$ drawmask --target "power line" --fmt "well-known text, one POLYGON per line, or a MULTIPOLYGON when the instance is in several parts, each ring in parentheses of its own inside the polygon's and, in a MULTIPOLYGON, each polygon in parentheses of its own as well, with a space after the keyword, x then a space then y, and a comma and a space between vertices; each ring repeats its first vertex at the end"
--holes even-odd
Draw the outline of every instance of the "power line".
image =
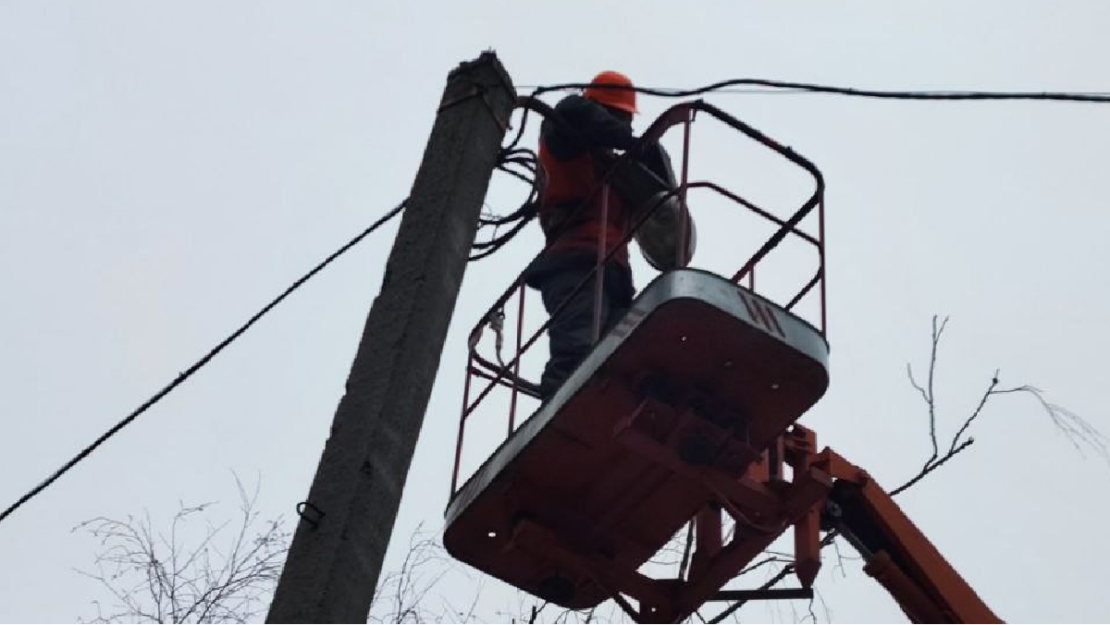
POLYGON ((688 89, 653 87, 630 87, 618 85, 592 85, 588 83, 571 83, 542 86, 520 86, 521 89, 533 88, 533 96, 548 92, 587 88, 587 87, 628 90, 660 97, 690 97, 712 92, 754 94, 781 93, 817 93, 856 97, 904 100, 944 100, 953 101, 1026 100, 1102 103, 1110 103, 1110 92, 1098 91, 1090 92, 1068 91, 1000 91, 978 90, 901 90, 867 89, 810 83, 750 78, 743 78, 720 81, 703 87, 688 89))
MULTIPOLYGON (((1110 103, 1110 92, 1045 91, 931 90, 892 90, 868 89, 811 83, 753 78, 726 79, 701 87, 689 89, 582 83, 568 83, 549 85, 517 85, 520 90, 532 89, 531 97, 557 91, 578 90, 589 88, 629 90, 651 96, 671 98, 696 96, 711 93, 764 95, 769 94, 821 94, 893 100, 946 101, 998 101, 1015 100, 1098 103, 1110 103)), ((518 130, 513 140, 504 148, 503 153, 516 151, 527 126, 530 110, 526 108, 523 112, 518 130)), ((494 249, 477 254, 472 260, 485 257, 493 253, 516 234, 518 228, 503 236, 494 249)))
MULTIPOLYGON (((789 95, 794 94, 805 93, 797 89, 775 88, 741 87, 726 87, 720 89, 714 90, 715 93, 736 94, 773 95, 789 95)), ((540 93, 547 91, 577 89, 585 87, 574 87, 567 85, 545 86, 547 85, 517 85, 517 88, 522 91, 529 90, 540 90, 540 93)), ((679 91, 677 88, 657 87, 643 87, 643 89, 664 94, 679 91)))
POLYGON ((388 212, 292 284, 283 292, 251 317, 248 321, 217 345, 169 384, 146 401, 130 414, 108 430, 38 485, 24 495, 0 514, 0 523, 16 510, 39 494, 94 451, 101 445, 141 415, 212 360, 216 355, 246 332, 249 328, 301 286, 340 256, 359 243, 367 236, 401 212, 407 203, 407 198, 388 212))
MULTIPOLYGON (((519 85, 520 89, 533 89, 533 96, 550 92, 591 87, 630 90, 657 97, 690 97, 712 92, 738 94, 811 94, 815 93, 868 98, 903 100, 960 101, 1025 100, 1101 103, 1110 103, 1110 92, 1053 92, 954 90, 880 90, 775 80, 745 78, 721 81, 694 89, 647 87, 628 87, 617 85, 592 85, 588 83, 569 83, 543 86, 519 85)), ((294 291, 375 230, 402 211, 407 200, 402 202, 299 279, 168 385, 93 442, 37 486, 0 513, 0 522, 52 484, 101 445, 145 412, 200 369, 294 291)), ((504 222, 518 221, 507 234, 475 247, 484 250, 474 255, 473 260, 490 256, 516 235, 534 214, 534 206, 530 200, 518 211, 504 218, 504 222)), ((505 167, 515 159, 505 157, 513 152, 523 133, 527 118, 526 112, 516 139, 503 151, 499 168, 528 181, 526 177, 505 167)), ((527 167, 528 157, 517 154, 516 164, 527 167)))
MULTIPOLYGON (((741 78, 721 81, 697 88, 687 89, 582 83, 567 83, 551 85, 518 85, 519 89, 533 89, 531 97, 555 91, 582 90, 589 88, 627 90, 659 97, 689 97, 714 92, 730 94, 827 94, 854 97, 899 100, 948 101, 1033 100, 1067 102, 1110 103, 1110 92, 1046 91, 1041 92, 1025 91, 949 90, 881 90, 756 78, 741 78)), ((506 149, 513 150, 521 140, 527 123, 529 110, 525 108, 516 136, 506 149)))

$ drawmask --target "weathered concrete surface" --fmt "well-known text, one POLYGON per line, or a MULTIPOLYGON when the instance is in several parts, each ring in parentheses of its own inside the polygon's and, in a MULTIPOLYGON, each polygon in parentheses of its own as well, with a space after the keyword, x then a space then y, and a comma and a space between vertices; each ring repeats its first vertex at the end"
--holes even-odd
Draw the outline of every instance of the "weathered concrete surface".
MULTIPOLYGON (((314 622, 365 623, 434 381, 484 199, 515 98, 510 79, 493 53, 486 53, 452 72, 389 259, 380 295, 375 299, 307 501, 324 513, 315 524, 300 520, 267 620, 271 622, 314 622)), ((317 517, 310 508, 305 516, 317 517)))

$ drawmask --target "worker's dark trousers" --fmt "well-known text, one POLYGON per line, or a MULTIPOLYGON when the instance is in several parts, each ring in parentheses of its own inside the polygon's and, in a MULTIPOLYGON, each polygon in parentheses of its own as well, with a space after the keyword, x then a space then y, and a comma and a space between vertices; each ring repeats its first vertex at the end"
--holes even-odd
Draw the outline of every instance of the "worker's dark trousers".
MULTIPOLYGON (((575 293, 575 287, 587 277, 593 269, 597 257, 590 253, 568 251, 551 253, 537 260, 528 270, 527 283, 540 291, 545 308, 552 317, 548 330, 550 349, 550 358, 541 377, 540 392, 544 400, 550 398, 592 349, 594 316, 595 282, 593 276, 575 293), (556 312, 565 300, 565 306, 556 312)), ((631 271, 629 266, 612 261, 606 268, 600 305, 601 335, 615 325, 629 308, 634 294, 631 271)))

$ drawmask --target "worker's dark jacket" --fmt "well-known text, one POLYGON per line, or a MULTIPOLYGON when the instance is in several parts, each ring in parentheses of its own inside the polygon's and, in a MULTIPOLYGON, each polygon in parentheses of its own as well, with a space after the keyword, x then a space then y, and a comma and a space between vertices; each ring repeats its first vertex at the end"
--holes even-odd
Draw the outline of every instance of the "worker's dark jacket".
POLYGON ((565 97, 554 109, 566 123, 565 127, 552 120, 545 120, 541 128, 539 158, 545 180, 539 203, 539 218, 549 246, 526 270, 527 283, 540 291, 545 309, 552 315, 548 328, 551 355, 541 377, 540 394, 545 400, 555 392, 592 348, 595 314, 601 323, 601 331, 605 332, 619 320, 630 305, 634 292, 626 245, 619 245, 628 232, 630 219, 621 199, 612 189, 607 194, 605 217, 603 221, 601 194, 596 192, 603 173, 592 152, 610 149, 629 149, 636 144, 630 123, 621 121, 602 106, 581 96, 565 97), (616 249, 613 259, 604 269, 604 283, 597 300, 592 274, 596 265, 600 239, 604 234, 607 252, 616 249))
MULTIPOLYGON (((570 128, 563 127, 553 120, 544 120, 541 129, 539 159, 545 175, 545 183, 540 200, 539 218, 552 252, 568 251, 591 252, 596 255, 601 235, 605 235, 607 252, 617 246, 627 234, 629 225, 628 210, 618 195, 610 188, 606 208, 606 221, 602 223, 601 193, 594 193, 603 173, 590 151, 612 149, 629 150, 636 142, 630 124, 617 118, 601 105, 578 95, 565 97, 554 109, 570 128)), ((628 262, 627 245, 622 245, 613 258, 625 266, 628 262)))

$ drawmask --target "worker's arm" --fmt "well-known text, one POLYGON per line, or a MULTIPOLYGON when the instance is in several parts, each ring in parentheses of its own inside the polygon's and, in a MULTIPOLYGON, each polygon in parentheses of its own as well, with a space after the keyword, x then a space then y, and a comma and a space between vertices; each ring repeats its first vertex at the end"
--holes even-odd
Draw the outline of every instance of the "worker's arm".
POLYGON ((645 145, 642 153, 640 154, 639 161, 666 183, 671 188, 675 187, 677 183, 671 160, 669 155, 662 145, 657 142, 650 142, 645 145))
POLYGON ((565 98, 556 105, 555 111, 574 132, 559 127, 559 124, 549 121, 544 122, 541 129, 542 139, 555 158, 566 160, 578 157, 587 150, 602 149, 613 149, 628 150, 636 144, 636 138, 632 131, 631 124, 623 121, 614 116, 601 105, 578 95, 573 95, 565 98))

